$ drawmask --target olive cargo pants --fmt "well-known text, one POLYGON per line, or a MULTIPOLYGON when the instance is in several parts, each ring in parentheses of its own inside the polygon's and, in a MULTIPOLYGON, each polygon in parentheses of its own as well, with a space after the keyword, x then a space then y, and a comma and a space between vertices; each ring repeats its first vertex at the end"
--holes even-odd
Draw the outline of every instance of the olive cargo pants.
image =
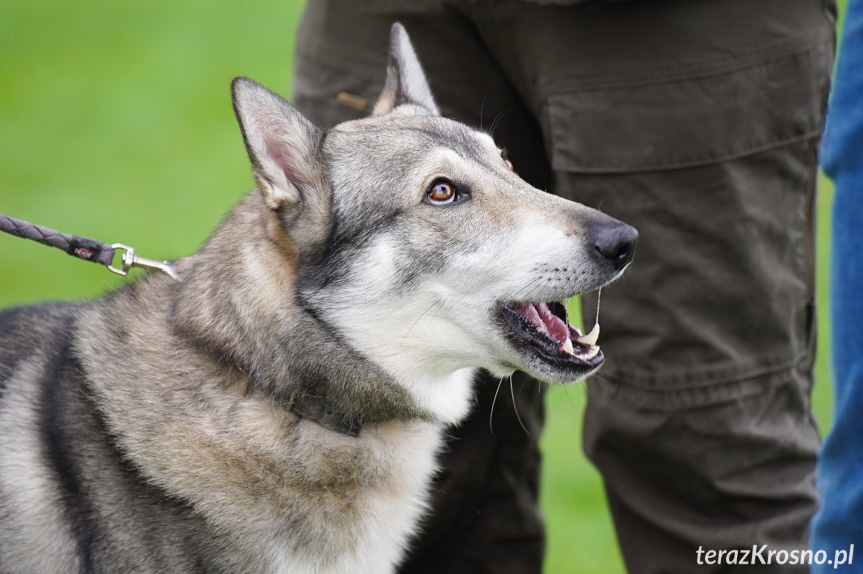
MULTIPOLYGON (((396 20, 406 25, 443 115, 492 131, 498 144, 506 147, 518 173, 533 185, 602 210, 638 228, 641 238, 634 263, 622 279, 602 292, 601 343, 608 360, 599 379, 590 383, 583 448, 602 473, 624 558, 630 573, 736 572, 735 566, 696 564, 696 550, 746 548, 765 545, 774 550, 806 547, 808 521, 816 506, 813 478, 818 438, 810 407, 814 338, 813 214, 817 151, 833 56, 835 6, 823 0, 664 0, 543 5, 517 0, 311 0, 298 31, 294 104, 328 126, 369 112, 384 80, 389 26, 396 20)), ((474 417, 455 431, 435 493, 434 512, 403 571, 407 573, 539 573, 544 549, 542 520, 537 508, 539 461, 537 439, 544 415, 536 384, 516 384, 518 410, 533 436, 522 431, 504 390, 494 411, 494 435, 487 423, 497 380, 478 383, 480 396, 474 417)), ((758 572, 806 572, 805 566, 759 565, 758 572)), ((585 317, 592 317, 596 299, 584 297, 585 317)))

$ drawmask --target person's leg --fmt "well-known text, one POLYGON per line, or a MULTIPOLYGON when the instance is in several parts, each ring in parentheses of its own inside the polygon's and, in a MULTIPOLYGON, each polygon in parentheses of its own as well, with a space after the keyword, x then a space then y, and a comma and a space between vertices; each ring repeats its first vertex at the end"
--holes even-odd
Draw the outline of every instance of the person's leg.
MULTIPOLYGON (((811 362, 812 318, 806 249, 810 244, 806 217, 810 202, 812 140, 820 129, 820 98, 829 65, 828 26, 819 16, 817 3, 783 3, 681 2, 594 3, 568 9, 503 2, 491 12, 486 5, 467 3, 484 44, 497 44, 495 63, 505 69, 517 91, 546 126, 546 145, 556 168, 560 193, 598 206, 642 228, 642 249, 629 276, 604 295, 602 344, 610 357, 605 382, 593 386, 588 414, 586 449, 604 472, 624 554, 632 571, 691 571, 698 542, 732 548, 772 540, 785 546, 801 543, 800 516, 812 512, 811 461, 816 440, 808 409, 808 371, 811 362), (741 19, 718 26, 717 16, 737 14, 741 19), (654 426, 647 448, 639 433, 654 426), (768 493, 762 483, 779 479, 768 493), (794 423, 796 433, 783 433, 789 422, 794 423), (645 229, 654 239, 645 246, 645 229)), ((360 48, 344 60, 354 64, 376 50, 360 48)), ((328 61, 335 67, 342 54, 328 61)))
POLYGON ((505 146, 521 177, 536 187, 546 190, 550 185, 551 176, 540 128, 496 60, 492 58, 473 25, 452 6, 447 7, 437 0, 422 0, 351 2, 347 0, 310 0, 298 26, 293 101, 299 109, 327 126, 368 115, 381 90, 386 72, 387 43, 391 24, 397 20, 406 27, 442 115, 490 132, 498 144, 505 146))
POLYGON ((821 500, 821 507, 812 522, 812 550, 827 553, 820 565, 813 566, 812 572, 851 571, 851 564, 863 562, 863 459, 860 454, 863 443, 863 322, 863 254, 860 249, 863 239, 863 109, 860 104, 863 91, 863 0, 852 0, 848 3, 823 147, 823 167, 835 184, 832 227, 831 304, 830 312, 833 331, 831 362, 834 378, 834 424, 820 451, 816 484, 821 500), (826 562, 841 558, 844 564, 838 568, 826 562), (856 545, 856 556, 851 555, 852 545, 856 545))
MULTIPOLYGON (((404 2, 405 9, 400 12, 386 6, 387 2, 311 1, 299 26, 293 101, 298 108, 327 126, 368 114, 383 85, 390 25, 397 20, 406 26, 442 114, 493 132, 497 142, 508 147, 508 153, 520 174, 538 187, 548 187, 550 175, 538 126, 481 43, 472 25, 453 10, 444 10, 432 2, 404 2)), ((527 574, 540 572, 544 553, 544 529, 538 506, 539 457, 538 438, 542 430, 543 396, 537 384, 519 373, 510 380, 498 381, 485 374, 474 384, 478 394, 474 411, 464 424, 448 432, 452 436, 443 459, 443 470, 433 486, 432 511, 401 572, 406 574, 439 573, 527 574)))
MULTIPOLYGON (((589 385, 584 440, 585 451, 602 472, 626 565, 632 573, 730 571, 728 561, 742 560, 740 551, 711 567, 696 551, 747 549, 768 544, 767 552, 806 548, 807 522, 816 506, 813 472, 818 439, 809 404, 814 343, 812 233, 816 151, 832 55, 833 30, 830 6, 817 0, 747 2, 739 0, 679 0, 658 2, 588 3, 562 9, 504 1, 480 30, 542 122, 555 175, 555 192, 600 209, 638 228, 641 237, 633 265, 619 282, 602 291, 601 344, 608 364, 589 385)), ((805 567, 776 564, 758 571, 805 571, 805 567)), ((592 318, 597 297, 584 297, 584 316, 592 318)))

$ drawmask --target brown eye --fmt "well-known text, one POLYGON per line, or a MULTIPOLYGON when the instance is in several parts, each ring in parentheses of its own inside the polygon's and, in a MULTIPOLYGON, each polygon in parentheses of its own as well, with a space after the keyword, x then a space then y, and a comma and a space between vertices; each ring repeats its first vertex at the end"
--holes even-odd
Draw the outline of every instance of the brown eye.
POLYGON ((437 181, 432 186, 427 193, 427 197, 430 203, 439 205, 453 202, 456 198, 456 189, 450 182, 444 181, 437 181))
POLYGON ((514 171, 514 167, 512 163, 509 159, 505 158, 503 158, 505 164, 510 171, 514 171))

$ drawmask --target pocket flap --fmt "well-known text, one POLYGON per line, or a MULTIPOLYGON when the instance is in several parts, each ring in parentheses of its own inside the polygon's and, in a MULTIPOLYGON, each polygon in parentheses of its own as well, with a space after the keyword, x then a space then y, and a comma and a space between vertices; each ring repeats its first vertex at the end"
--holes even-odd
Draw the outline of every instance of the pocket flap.
POLYGON ((616 173, 684 168, 732 159, 816 135, 820 132, 825 96, 822 92, 830 50, 824 43, 808 51, 724 74, 636 86, 565 93, 549 96, 548 115, 553 169, 561 171, 595 173, 616 173))

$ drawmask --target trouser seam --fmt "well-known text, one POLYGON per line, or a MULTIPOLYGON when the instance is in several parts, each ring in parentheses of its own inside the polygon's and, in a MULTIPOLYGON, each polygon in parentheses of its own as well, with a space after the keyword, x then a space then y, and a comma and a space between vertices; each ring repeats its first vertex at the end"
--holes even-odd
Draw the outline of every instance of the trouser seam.
POLYGON ((541 90, 550 95, 573 91, 584 92, 631 88, 661 84, 682 82, 724 75, 764 65, 787 58, 792 58, 819 48, 823 45, 829 47, 831 39, 820 34, 802 43, 790 42, 759 49, 731 62, 723 62, 719 64, 695 63, 648 70, 649 74, 638 79, 626 81, 609 77, 607 81, 597 80, 595 76, 573 77, 562 83, 549 83, 542 86, 541 90))
POLYGON ((657 160, 658 164, 634 168, 630 167, 610 168, 606 167, 592 168, 580 167, 576 168, 552 165, 554 170, 566 173, 605 174, 625 174, 646 173, 690 169, 744 158, 771 150, 819 137, 821 132, 820 127, 812 130, 753 148, 707 159, 690 161, 673 164, 662 164, 661 160, 657 160))
POLYGON ((357 62, 352 62, 353 65, 345 65, 343 62, 339 64, 337 59, 330 59, 327 55, 317 54, 312 56, 299 49, 299 46, 295 52, 295 56, 299 56, 317 64, 322 65, 340 73, 344 73, 353 77, 382 85, 383 75, 383 67, 380 73, 368 72, 364 69, 363 65, 357 62))
POLYGON ((616 373, 609 375, 602 373, 601 378, 605 381, 641 391, 662 393, 714 388, 737 383, 757 382, 760 378, 766 381, 776 379, 812 364, 812 354, 808 349, 793 360, 774 365, 769 365, 731 375, 706 373, 685 375, 680 373, 666 375, 658 374, 649 377, 616 373), (662 384, 670 378, 680 381, 673 384, 662 384))
POLYGON ((690 411, 736 401, 745 397, 768 393, 773 389, 794 383, 798 369, 789 368, 787 369, 738 380, 732 380, 714 384, 689 387, 653 388, 636 387, 613 380, 600 381, 593 384, 607 387, 608 391, 615 401, 635 406, 639 409, 658 411, 690 411))

